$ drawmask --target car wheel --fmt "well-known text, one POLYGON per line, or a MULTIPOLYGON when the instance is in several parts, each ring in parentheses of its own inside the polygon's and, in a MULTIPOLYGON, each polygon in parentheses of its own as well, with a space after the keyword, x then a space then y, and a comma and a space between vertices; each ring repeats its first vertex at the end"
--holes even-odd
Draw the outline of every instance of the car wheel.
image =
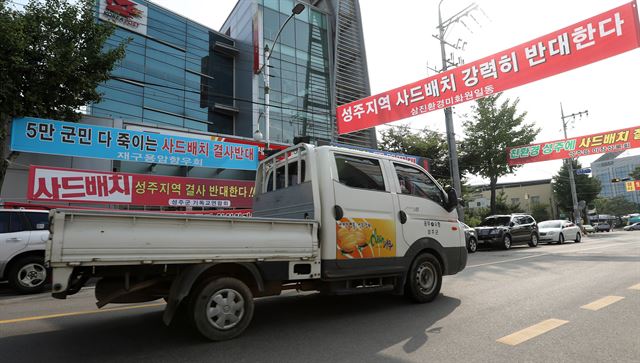
POLYGON ((195 293, 191 307, 190 316, 196 329, 206 338, 213 341, 218 341, 231 339, 241 334, 248 326, 253 316, 254 310, 253 294, 246 284, 235 278, 224 277, 211 279, 201 284, 195 293))
POLYGON ((580 243, 581 241, 581 234, 578 232, 576 235, 575 243, 580 243))
POLYGON ((532 247, 537 247, 538 243, 538 235, 535 233, 534 232, 531 236, 531 241, 530 239, 529 246, 532 247))
POLYGON ((43 258, 36 256, 26 256, 13 262, 8 272, 8 281, 12 288, 23 294, 28 294, 37 293, 43 291, 47 280, 48 274, 46 267, 45 269, 43 258))
POLYGON ((469 242, 467 248, 469 253, 475 253, 477 250, 477 243, 476 239, 472 237, 472 238, 469 239, 469 242))
POLYGON ((512 244, 511 236, 509 235, 505 235, 503 238, 503 243, 502 248, 506 250, 510 249, 512 244))
POLYGON ((424 253, 417 256, 411 266, 405 288, 405 296, 418 303, 424 303, 433 301, 440 292, 442 281, 442 270, 439 261, 432 255, 428 253, 424 253))
POLYGON ((558 244, 564 244, 564 235, 561 233, 559 236, 558 244))

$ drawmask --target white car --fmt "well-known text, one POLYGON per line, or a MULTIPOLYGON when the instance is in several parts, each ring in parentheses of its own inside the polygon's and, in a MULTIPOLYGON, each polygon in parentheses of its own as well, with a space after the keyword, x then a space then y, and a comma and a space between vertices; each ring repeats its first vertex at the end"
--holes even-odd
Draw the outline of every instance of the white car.
POLYGON ((47 270, 44 265, 45 246, 49 236, 49 211, 39 210, 9 209, 0 209, 0 280, 7 280, 13 289, 21 293, 35 293, 43 290, 48 276, 47 270))
POLYGON ((578 226, 571 222, 566 220, 550 220, 541 222, 538 224, 539 234, 539 238, 541 242, 546 242, 551 243, 556 242, 562 245, 566 240, 571 240, 577 243, 581 242, 581 234, 578 226))

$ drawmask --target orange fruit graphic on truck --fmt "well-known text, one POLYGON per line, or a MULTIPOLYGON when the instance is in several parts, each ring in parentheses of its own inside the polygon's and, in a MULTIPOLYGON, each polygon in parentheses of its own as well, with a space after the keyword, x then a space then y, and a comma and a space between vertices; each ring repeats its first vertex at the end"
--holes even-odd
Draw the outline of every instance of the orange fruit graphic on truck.
POLYGON ((357 230, 349 228, 340 228, 337 232, 337 242, 340 249, 343 253, 351 254, 351 253, 355 252, 356 248, 366 246, 367 242, 367 234, 362 230, 357 230))

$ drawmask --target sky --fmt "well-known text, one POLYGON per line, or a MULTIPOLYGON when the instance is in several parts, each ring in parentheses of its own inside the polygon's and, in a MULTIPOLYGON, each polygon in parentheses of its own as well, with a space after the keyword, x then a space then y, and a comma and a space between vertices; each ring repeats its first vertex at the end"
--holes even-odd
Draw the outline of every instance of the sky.
MULTIPOLYGON (((569 123, 568 136, 572 137, 640 125, 640 93, 638 89, 640 82, 640 48, 617 56, 504 92, 503 99, 520 100, 518 110, 527 113, 526 121, 535 123, 541 130, 535 142, 551 141, 563 138, 560 108, 562 102, 565 115, 587 110, 589 114, 569 123)), ((438 18, 438 0, 360 0, 368 67, 372 94, 380 93, 436 74, 428 68, 441 68, 440 43, 431 35, 436 33, 438 18)), ((454 44, 460 39, 468 43, 464 51, 455 51, 455 58, 461 57, 468 63, 539 37, 629 2, 625 0, 541 0, 533 1, 475 0, 481 10, 472 13, 477 22, 470 18, 463 19, 469 28, 457 23, 449 31, 446 40, 454 44)), ((219 0, 211 1, 183 0, 179 2, 167 0, 154 0, 158 4, 214 29, 220 29, 237 0, 219 0)), ((512 174, 501 178, 498 182, 511 182, 552 178, 561 166, 560 160, 527 164, 512 174)), ((416 131, 425 127, 441 132, 445 131, 444 111, 437 111, 392 123, 391 125, 407 124, 416 131)), ((454 127, 457 139, 464 138, 463 120, 470 115, 472 102, 454 107, 454 127)), ((444 0, 441 7, 444 20, 470 5, 474 1, 444 0)), ((468 176, 469 184, 480 184, 487 181, 475 176, 468 176)), ((599 156, 580 157, 583 166, 587 166, 599 156)), ((384 130, 387 126, 380 126, 378 130, 384 130)))

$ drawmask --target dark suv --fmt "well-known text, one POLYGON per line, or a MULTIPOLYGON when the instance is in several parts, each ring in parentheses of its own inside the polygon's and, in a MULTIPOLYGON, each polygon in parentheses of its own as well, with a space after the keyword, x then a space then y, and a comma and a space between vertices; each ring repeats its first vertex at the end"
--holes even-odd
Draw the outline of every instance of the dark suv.
POLYGON ((477 238, 479 243, 488 244, 495 247, 500 247, 504 249, 509 249, 513 245, 526 243, 531 247, 536 247, 539 241, 538 228, 535 219, 529 215, 523 214, 514 214, 510 215, 494 215, 485 218, 476 229, 477 238))

